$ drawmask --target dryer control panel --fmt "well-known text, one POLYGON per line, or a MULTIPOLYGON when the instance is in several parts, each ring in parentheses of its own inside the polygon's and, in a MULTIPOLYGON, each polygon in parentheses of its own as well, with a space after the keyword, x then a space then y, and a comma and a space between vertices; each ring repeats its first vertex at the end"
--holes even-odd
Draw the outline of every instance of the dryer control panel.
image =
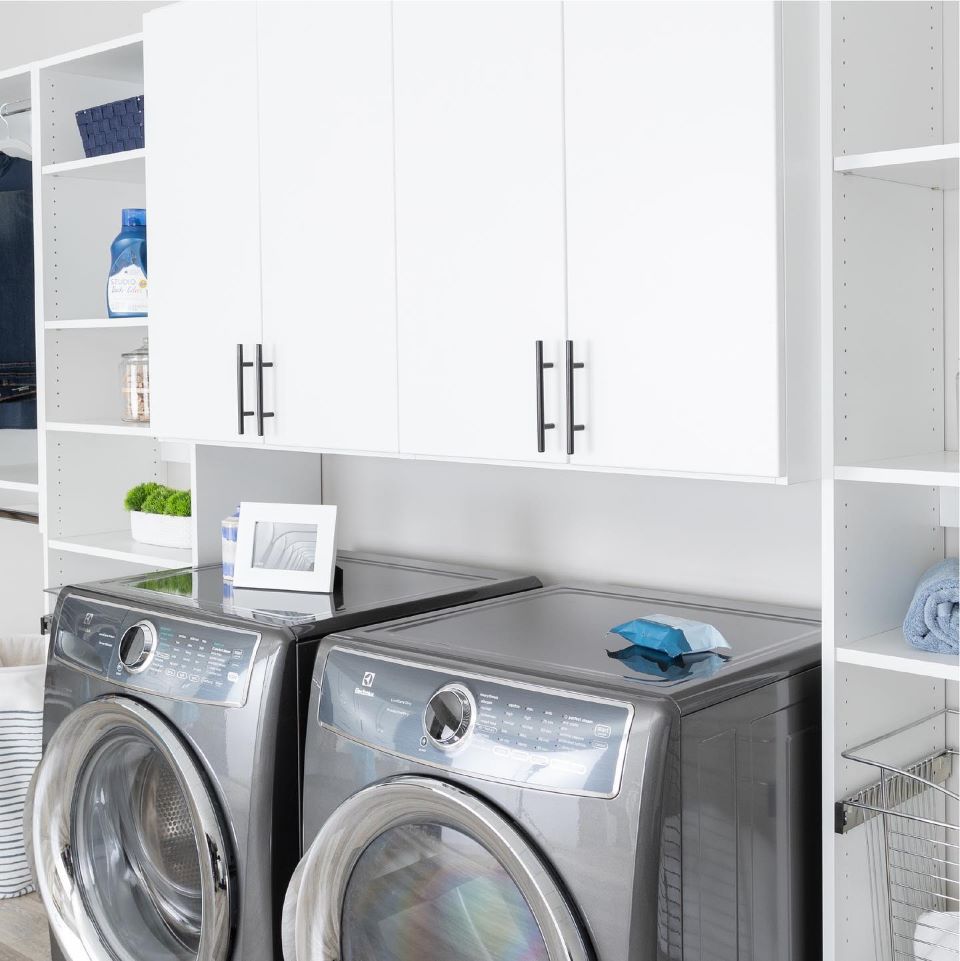
POLYGON ((631 704, 463 672, 440 669, 400 659, 337 647, 329 653, 324 667, 319 705, 319 722, 341 735, 383 751, 429 765, 472 776, 546 790, 590 796, 613 797, 619 792, 626 746, 633 715, 631 704))
POLYGON ((237 706, 245 704, 253 661, 260 638, 257 632, 185 620, 70 594, 61 604, 57 615, 54 651, 57 657, 84 671, 109 680, 119 686, 182 700, 237 706))

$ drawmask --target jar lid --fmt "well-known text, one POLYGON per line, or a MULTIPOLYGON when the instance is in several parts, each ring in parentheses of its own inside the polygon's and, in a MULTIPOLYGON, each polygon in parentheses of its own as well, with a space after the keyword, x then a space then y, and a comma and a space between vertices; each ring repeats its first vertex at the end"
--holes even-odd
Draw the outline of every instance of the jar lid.
POLYGON ((134 350, 121 354, 122 358, 130 358, 147 359, 149 355, 149 338, 145 337, 140 347, 134 349, 134 350))

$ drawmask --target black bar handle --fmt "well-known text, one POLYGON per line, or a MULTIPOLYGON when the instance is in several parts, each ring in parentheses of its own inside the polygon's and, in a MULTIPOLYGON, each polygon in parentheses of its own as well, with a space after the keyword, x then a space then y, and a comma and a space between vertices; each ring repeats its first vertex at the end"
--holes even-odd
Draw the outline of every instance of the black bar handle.
POLYGON ((545 407, 543 370, 555 367, 552 362, 543 363, 543 340, 536 340, 536 394, 537 434, 538 452, 545 453, 545 431, 555 429, 556 425, 552 423, 545 423, 544 407, 545 407))
POLYGON ((566 340, 566 394, 567 406, 566 410, 567 424, 567 455, 572 456, 575 452, 575 433, 584 430, 584 424, 575 424, 575 403, 574 370, 584 368, 584 363, 574 361, 574 352, 573 341, 566 340))
POLYGON ((274 364, 271 362, 264 362, 262 344, 256 344, 256 359, 255 363, 256 369, 257 409, 257 432, 260 437, 264 437, 264 418, 271 418, 275 416, 274 412, 264 412, 264 403, 263 374, 264 368, 273 368, 274 364))
POLYGON ((237 386, 238 408, 238 434, 242 436, 245 432, 245 417, 254 416, 254 412, 245 410, 244 391, 244 369, 249 368, 254 366, 252 362, 244 360, 243 349, 243 344, 237 344, 237 386))

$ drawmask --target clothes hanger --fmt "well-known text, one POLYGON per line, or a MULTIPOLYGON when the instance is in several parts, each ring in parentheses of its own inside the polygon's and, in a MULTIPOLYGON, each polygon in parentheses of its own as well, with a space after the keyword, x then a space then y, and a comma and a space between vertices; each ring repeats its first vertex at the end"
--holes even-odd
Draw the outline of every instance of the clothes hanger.
POLYGON ((31 108, 29 100, 24 99, 0 104, 0 151, 8 156, 19 159, 32 160, 32 152, 30 144, 30 126, 29 115, 31 108))

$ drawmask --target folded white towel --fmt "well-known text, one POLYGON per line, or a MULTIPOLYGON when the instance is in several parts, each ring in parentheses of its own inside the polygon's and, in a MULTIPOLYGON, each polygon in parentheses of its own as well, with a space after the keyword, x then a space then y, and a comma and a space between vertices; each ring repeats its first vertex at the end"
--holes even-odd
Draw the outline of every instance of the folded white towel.
POLYGON ((960 955, 960 912, 928 912, 921 915, 917 922, 914 932, 914 955, 917 961, 956 961, 960 955))

